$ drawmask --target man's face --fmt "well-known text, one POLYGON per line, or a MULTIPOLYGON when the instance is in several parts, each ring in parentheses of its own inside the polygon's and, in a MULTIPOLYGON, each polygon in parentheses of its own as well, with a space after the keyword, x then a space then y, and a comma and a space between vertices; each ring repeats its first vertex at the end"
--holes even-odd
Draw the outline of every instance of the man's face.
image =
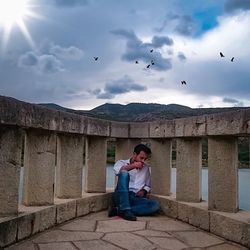
POLYGON ((134 161, 138 162, 142 162, 143 163, 147 160, 148 156, 144 151, 140 151, 140 153, 138 154, 134 153, 134 161))

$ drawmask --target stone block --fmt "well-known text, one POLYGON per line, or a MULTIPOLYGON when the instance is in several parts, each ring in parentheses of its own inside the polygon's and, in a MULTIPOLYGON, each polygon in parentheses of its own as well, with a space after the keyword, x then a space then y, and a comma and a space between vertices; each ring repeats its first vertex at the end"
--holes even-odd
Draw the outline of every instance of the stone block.
POLYGON ((246 134, 246 130, 247 128, 246 124, 246 120, 244 120, 245 112, 244 110, 240 110, 236 111, 209 115, 207 117, 207 135, 235 135, 246 134))
POLYGON ((178 215, 177 219, 178 219, 187 223, 189 222, 189 212, 190 208, 189 205, 188 205, 184 203, 178 202, 178 215))
POLYGON ((106 195, 101 194, 92 196, 89 199, 89 206, 90 212, 97 212, 108 208, 108 199, 109 199, 111 194, 109 193, 104 194, 106 195))
POLYGON ((250 223, 246 221, 243 221, 239 219, 237 219, 237 213, 236 216, 231 214, 232 213, 224 213, 220 212, 210 211, 210 232, 232 241, 239 243, 245 246, 250 247, 250 242, 249 238, 250 234, 250 223))
POLYGON ((18 222, 18 218, 16 217, 12 218, 10 218, 5 220, 1 220, 0 223, 0 248, 2 248, 15 242, 16 242, 17 234, 18 222))
POLYGON ((146 122, 140 123, 132 122, 134 123, 129 123, 129 138, 149 138, 149 124, 151 123, 146 122))
POLYGON ((56 196, 59 198, 77 198, 81 197, 82 191, 82 179, 83 163, 83 159, 84 139, 82 135, 64 134, 60 134, 57 138, 57 158, 56 177, 57 181, 56 182, 56 196))
POLYGON ((190 137, 194 137, 198 136, 199 137, 205 135, 206 135, 206 116, 204 115, 202 116, 198 116, 185 118, 175 119, 175 136, 178 137, 184 137, 182 136, 190 137))
POLYGON ((70 113, 64 112, 60 112, 59 115, 59 119, 58 124, 59 122, 59 128, 58 130, 62 132, 77 133, 82 133, 85 131, 86 133, 87 125, 87 118, 84 119, 82 116, 70 113))
POLYGON ((152 194, 151 197, 157 199, 160 203, 160 208, 163 213, 167 216, 171 217, 172 218, 177 218, 178 216, 178 203, 175 198, 174 196, 164 196, 152 194))
POLYGON ((36 214, 34 213, 28 213, 30 214, 25 214, 18 217, 18 227, 17 240, 20 240, 26 238, 30 236, 34 233, 34 227, 36 218, 36 214))
POLYGON ((67 221, 76 217, 76 200, 68 201, 65 202, 65 199, 63 203, 56 204, 57 211, 57 215, 56 220, 57 224, 59 224, 63 222, 67 221))
POLYGON ((53 204, 54 200, 54 187, 55 165, 55 160, 56 138, 55 134, 46 131, 28 130, 26 133, 25 145, 24 156, 24 178, 23 201, 25 205, 48 205, 53 204))
POLYGON ((93 136, 88 136, 85 141, 86 142, 85 159, 85 174, 84 191, 87 192, 102 192, 106 193, 106 168, 107 146, 107 139, 105 138, 93 136))
POLYGON ((112 121, 111 124, 111 129, 110 136, 116 138, 128 138, 129 136, 129 124, 124 122, 116 122, 112 121))
POLYGON ((171 138, 175 136, 175 129, 174 120, 162 120, 164 121, 150 122, 149 125, 149 132, 150 138, 171 138))
POLYGON ((87 133, 87 135, 91 135, 106 136, 106 137, 110 136, 110 121, 102 120, 100 119, 88 118, 87 133))
POLYGON ((116 140, 116 144, 115 161, 117 161, 123 159, 128 159, 132 154, 135 146, 141 143, 141 139, 118 139, 116 140))
POLYGON ((78 217, 86 215, 90 213, 90 200, 91 199, 83 197, 85 198, 77 199, 76 204, 76 211, 77 215, 76 216, 78 217))
POLYGON ((37 219, 38 223, 37 223, 38 225, 36 229, 34 230, 43 231, 54 226, 56 223, 56 206, 50 206, 41 210, 37 213, 38 221, 37 219))

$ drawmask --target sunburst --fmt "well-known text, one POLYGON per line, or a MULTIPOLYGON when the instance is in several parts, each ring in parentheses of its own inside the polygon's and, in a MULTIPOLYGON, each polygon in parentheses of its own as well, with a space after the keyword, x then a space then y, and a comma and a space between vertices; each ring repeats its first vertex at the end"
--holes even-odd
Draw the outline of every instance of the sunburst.
POLYGON ((26 39, 30 46, 34 49, 35 49, 35 44, 29 32, 25 23, 29 18, 42 18, 41 16, 34 12, 34 5, 32 5, 31 0, 0 0, 0 31, 2 30, 3 35, 2 42, 2 48, 3 52, 5 50, 10 37, 11 32, 12 28, 16 25, 19 27, 26 39))

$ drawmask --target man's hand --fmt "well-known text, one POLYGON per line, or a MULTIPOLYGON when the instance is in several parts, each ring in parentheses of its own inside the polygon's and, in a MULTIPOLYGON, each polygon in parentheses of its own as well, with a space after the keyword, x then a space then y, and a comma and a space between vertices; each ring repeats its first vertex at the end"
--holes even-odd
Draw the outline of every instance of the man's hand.
POLYGON ((142 162, 135 162, 137 161, 134 162, 130 165, 137 169, 139 169, 143 168, 144 163, 142 162))
POLYGON ((143 189, 139 190, 136 194, 136 196, 141 197, 141 198, 145 196, 146 192, 146 190, 143 189))

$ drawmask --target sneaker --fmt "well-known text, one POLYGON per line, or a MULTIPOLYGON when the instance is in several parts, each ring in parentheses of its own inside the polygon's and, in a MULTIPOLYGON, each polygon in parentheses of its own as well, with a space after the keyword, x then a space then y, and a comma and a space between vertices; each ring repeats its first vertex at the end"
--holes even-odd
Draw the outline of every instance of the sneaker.
POLYGON ((110 206, 108 210, 108 217, 111 217, 119 215, 118 214, 118 209, 119 208, 115 207, 110 206))
POLYGON ((120 211, 118 215, 124 219, 127 220, 132 221, 136 221, 137 219, 135 215, 130 211, 132 210, 122 210, 124 211, 120 211))

